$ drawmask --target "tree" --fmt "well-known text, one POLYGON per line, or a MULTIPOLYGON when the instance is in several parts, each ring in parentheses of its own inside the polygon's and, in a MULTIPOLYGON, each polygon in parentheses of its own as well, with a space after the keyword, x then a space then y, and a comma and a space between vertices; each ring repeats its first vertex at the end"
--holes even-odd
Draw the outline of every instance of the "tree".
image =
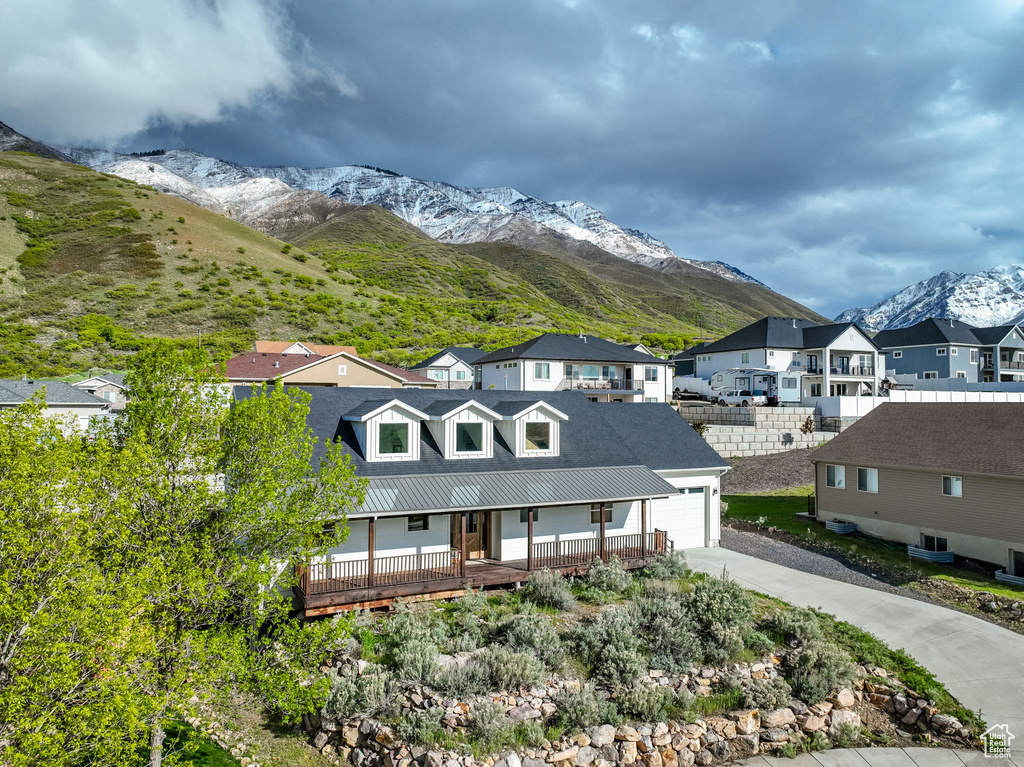
MULTIPOLYGON (((111 430, 98 438, 93 452, 99 462, 92 504, 111 513, 95 552, 104 571, 129 571, 146 582, 148 608, 143 631, 151 638, 152 652, 139 674, 149 735, 149 765, 161 765, 165 725, 169 718, 188 710, 194 697, 209 698, 217 689, 241 682, 257 685, 269 673, 282 684, 280 656, 288 656, 288 645, 302 642, 314 661, 309 639, 329 640, 325 630, 305 630, 288 623, 289 602, 282 592, 294 583, 293 561, 306 561, 344 539, 346 511, 361 502, 363 487, 338 444, 317 445, 306 424, 309 395, 279 387, 260 389, 232 405, 229 391, 200 350, 154 345, 135 356, 127 382, 131 399, 111 430), (279 628, 274 641, 262 641, 260 632, 279 628)), ((279 702, 302 704, 309 696, 282 693, 279 702)))
POLYGON ((0 765, 81 764, 87 755, 99 762, 129 764, 135 752, 143 717, 134 670, 151 650, 145 629, 137 624, 141 592, 128 573, 102 571, 91 554, 92 543, 106 516, 102 507, 90 504, 87 496, 95 476, 85 443, 68 424, 47 415, 38 401, 0 412, 0 765))

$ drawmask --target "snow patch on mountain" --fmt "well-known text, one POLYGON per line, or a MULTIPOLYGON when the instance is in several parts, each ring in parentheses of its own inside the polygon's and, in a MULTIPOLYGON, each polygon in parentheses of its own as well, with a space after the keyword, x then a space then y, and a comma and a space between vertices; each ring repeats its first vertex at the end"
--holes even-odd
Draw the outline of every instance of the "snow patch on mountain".
MULTIPOLYGON (((442 242, 516 241, 516 234, 546 229, 573 239, 589 242, 618 257, 657 268, 661 260, 679 258, 667 245, 646 232, 620 227, 594 207, 577 200, 548 202, 508 187, 474 189, 438 182, 420 180, 378 169, 356 166, 317 168, 243 166, 182 149, 138 159, 109 151, 65 148, 79 162, 104 171, 116 173, 222 212, 241 221, 255 217, 254 208, 266 211, 286 190, 255 181, 275 180, 288 189, 317 191, 335 200, 358 205, 379 205, 442 242), (154 171, 159 166, 165 173, 154 171)), ((730 280, 765 285, 724 262, 680 259, 730 280)))
POLYGON ((836 322, 853 322, 870 331, 905 328, 929 317, 959 320, 980 327, 999 326, 1019 322, 1024 316, 1024 265, 1010 264, 975 273, 960 273, 948 270, 906 288, 872 307, 848 309, 836 318, 836 322))

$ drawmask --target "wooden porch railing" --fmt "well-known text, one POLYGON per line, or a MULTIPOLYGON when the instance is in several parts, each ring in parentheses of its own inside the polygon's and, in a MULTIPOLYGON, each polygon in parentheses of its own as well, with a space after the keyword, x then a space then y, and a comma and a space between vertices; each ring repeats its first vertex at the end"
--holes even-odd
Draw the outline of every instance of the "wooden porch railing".
MULTIPOLYGON (((601 538, 569 539, 537 543, 533 544, 534 567, 558 567, 587 564, 601 557, 601 538)), ((622 559, 636 559, 645 555, 666 554, 669 540, 665 531, 656 530, 647 534, 646 549, 642 545, 642 534, 638 533, 605 537, 605 555, 609 557, 614 555, 622 559)))
POLYGON ((457 577, 461 574, 458 550, 447 551, 374 558, 372 579, 369 572, 369 563, 367 559, 340 561, 307 565, 300 576, 300 587, 305 595, 311 595, 382 586, 391 586, 457 577))

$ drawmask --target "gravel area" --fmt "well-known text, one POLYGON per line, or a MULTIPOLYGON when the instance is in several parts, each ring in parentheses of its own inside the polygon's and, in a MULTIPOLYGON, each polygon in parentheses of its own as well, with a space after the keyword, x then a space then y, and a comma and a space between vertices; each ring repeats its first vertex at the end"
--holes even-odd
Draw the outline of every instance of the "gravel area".
POLYGON ((723 494, 752 493, 769 491, 812 484, 814 480, 814 468, 809 459, 813 448, 807 448, 787 451, 771 455, 726 459, 732 468, 722 477, 721 490, 723 494))
POLYGON ((723 526, 721 533, 721 547, 790 568, 838 581, 928 602, 932 601, 919 592, 889 584, 862 571, 851 568, 848 564, 833 558, 753 533, 735 530, 723 526))

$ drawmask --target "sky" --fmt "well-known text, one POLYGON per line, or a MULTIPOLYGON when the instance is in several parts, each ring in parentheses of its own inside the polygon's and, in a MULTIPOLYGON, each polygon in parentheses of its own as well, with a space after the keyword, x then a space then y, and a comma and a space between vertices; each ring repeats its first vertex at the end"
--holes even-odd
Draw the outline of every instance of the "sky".
POLYGON ((680 256, 728 262, 829 317, 852 306, 867 306, 944 269, 970 272, 1024 260, 1024 1, 978 0, 968 3, 877 0, 522 0, 507 4, 486 0, 163 0, 159 3, 130 0, 0 0, 0 120, 38 141, 130 150, 185 147, 244 164, 313 166, 363 164, 463 186, 510 186, 545 200, 577 199, 594 205, 619 225, 644 230, 667 243, 680 256))

